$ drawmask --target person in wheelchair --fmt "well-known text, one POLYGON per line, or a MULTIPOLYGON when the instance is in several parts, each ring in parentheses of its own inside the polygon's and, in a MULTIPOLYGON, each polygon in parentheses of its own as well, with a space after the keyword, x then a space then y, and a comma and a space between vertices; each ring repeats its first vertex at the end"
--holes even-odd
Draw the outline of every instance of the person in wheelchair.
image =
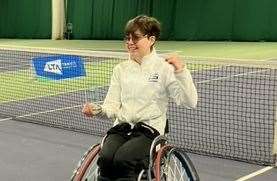
POLYGON ((82 112, 89 117, 101 114, 114 119, 114 126, 108 131, 99 155, 98 164, 100 173, 98 177, 98 181, 122 180, 131 181, 136 180, 139 173, 142 169, 147 169, 149 160, 149 152, 151 144, 155 137, 165 133, 166 121, 166 115, 169 98, 173 98, 177 105, 183 105, 192 108, 196 107, 198 96, 191 74, 179 56, 173 55, 167 58, 163 58, 158 56, 155 49, 155 44, 160 35, 160 24, 158 20, 152 17, 141 15, 128 21, 125 27, 125 38, 126 48, 129 53, 129 60, 119 64, 114 68, 109 89, 103 104, 99 105, 91 103, 86 103, 83 107, 82 112))

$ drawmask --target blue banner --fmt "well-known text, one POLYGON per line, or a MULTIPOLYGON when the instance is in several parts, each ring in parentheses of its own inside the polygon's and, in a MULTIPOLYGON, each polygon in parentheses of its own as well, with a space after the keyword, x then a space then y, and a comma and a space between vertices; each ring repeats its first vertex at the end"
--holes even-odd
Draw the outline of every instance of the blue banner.
POLYGON ((33 65, 35 69, 37 77, 38 76, 39 76, 55 80, 65 79, 77 77, 86 76, 85 68, 84 66, 84 62, 82 58, 78 56, 66 55, 61 55, 59 56, 39 57, 37 57, 33 58, 33 65))

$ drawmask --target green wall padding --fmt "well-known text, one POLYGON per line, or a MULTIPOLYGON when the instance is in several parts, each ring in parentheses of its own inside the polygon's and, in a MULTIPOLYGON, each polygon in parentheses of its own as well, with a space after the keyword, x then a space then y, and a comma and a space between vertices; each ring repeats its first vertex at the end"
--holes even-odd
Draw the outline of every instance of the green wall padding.
MULTIPOLYGON (((67 0, 67 23, 73 23, 73 31, 71 35, 71 39, 122 39, 124 27, 128 20, 140 14, 144 14, 156 17, 161 23, 162 27, 161 40, 192 40, 227 41, 277 41, 277 23, 276 19, 277 15, 277 0, 174 0, 67 0)), ((51 38, 51 0, 0 0, 0 38, 51 38)))
POLYGON ((51 0, 0 0, 0 38, 51 38, 51 33, 52 29, 51 20, 52 15, 51 0))

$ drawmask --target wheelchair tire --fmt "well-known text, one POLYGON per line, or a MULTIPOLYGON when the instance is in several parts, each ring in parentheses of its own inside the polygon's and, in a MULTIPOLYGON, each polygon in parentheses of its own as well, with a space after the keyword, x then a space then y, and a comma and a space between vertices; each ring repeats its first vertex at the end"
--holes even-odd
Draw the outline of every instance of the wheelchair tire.
POLYGON ((73 173, 72 178, 71 176, 71 181, 85 181, 96 180, 97 174, 98 169, 97 168, 96 162, 98 158, 98 154, 100 150, 100 144, 95 144, 97 145, 94 145, 84 154, 77 167, 73 173))
POLYGON ((160 149, 157 155, 154 166, 154 172, 156 180, 157 181, 199 181, 199 177, 194 166, 192 162, 188 156, 182 149, 168 145, 166 145, 160 149))

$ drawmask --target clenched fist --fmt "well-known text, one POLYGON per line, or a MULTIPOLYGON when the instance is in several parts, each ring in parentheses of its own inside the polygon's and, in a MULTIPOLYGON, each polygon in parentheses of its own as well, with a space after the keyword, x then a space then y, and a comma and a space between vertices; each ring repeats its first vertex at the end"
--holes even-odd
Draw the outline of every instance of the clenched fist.
POLYGON ((91 103, 88 102, 84 104, 82 111, 83 114, 88 117, 92 117, 102 112, 102 107, 99 105, 92 103, 91 103))

